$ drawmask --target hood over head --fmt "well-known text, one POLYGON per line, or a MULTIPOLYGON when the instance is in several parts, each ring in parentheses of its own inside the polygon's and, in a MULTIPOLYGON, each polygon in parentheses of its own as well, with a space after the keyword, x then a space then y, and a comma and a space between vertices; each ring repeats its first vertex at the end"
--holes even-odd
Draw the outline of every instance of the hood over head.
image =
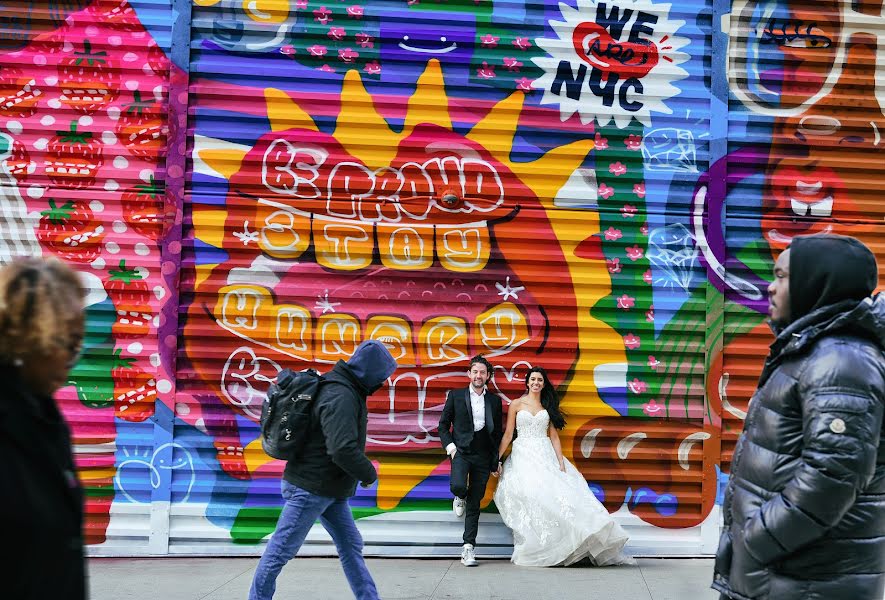
POLYGON ((878 284, 878 270, 875 256, 867 246, 855 238, 832 234, 796 236, 790 245, 789 272, 790 320, 794 322, 822 307, 836 304, 848 300, 859 301, 870 296, 878 284))
POLYGON ((353 374, 371 393, 378 389, 396 370, 397 364, 385 345, 377 340, 368 340, 361 343, 356 349, 347 364, 353 374))

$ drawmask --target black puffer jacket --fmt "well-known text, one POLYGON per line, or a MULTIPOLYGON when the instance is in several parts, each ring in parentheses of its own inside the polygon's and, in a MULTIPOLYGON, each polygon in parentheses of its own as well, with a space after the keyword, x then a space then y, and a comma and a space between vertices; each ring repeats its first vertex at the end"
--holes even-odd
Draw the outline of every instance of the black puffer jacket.
POLYGON ((283 477, 290 483, 315 494, 343 499, 353 496, 358 481, 368 484, 377 480, 376 470, 365 453, 368 420, 366 398, 372 391, 355 374, 346 362, 340 361, 324 377, 325 381, 318 392, 313 411, 311 428, 304 447, 297 458, 287 462, 283 477))
POLYGON ((713 587, 730 598, 762 600, 879 600, 885 588, 885 447, 883 425, 885 406, 885 299, 880 295, 874 299, 848 300, 819 308, 795 321, 777 336, 761 376, 759 388, 751 401, 743 433, 737 445, 724 504, 725 527, 717 555, 713 587))

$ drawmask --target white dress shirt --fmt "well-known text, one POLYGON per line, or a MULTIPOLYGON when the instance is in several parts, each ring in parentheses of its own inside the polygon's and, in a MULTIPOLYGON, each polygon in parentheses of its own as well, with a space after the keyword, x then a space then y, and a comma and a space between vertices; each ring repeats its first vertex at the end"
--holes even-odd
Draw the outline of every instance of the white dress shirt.
POLYGON ((482 430, 485 426, 485 404, 484 400, 485 390, 483 390, 478 394, 474 392, 473 387, 470 387, 469 389, 473 418, 475 432, 482 430))

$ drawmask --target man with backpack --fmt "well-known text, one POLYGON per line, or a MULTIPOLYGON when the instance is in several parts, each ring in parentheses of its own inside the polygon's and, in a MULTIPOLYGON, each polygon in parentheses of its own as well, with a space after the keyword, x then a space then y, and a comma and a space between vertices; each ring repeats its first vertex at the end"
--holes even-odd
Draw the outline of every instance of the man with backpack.
POLYGON ((366 488, 377 479, 376 470, 365 454, 367 419, 366 398, 380 388, 397 367, 395 360, 381 342, 372 340, 361 343, 347 362, 341 360, 323 377, 312 406, 309 425, 305 428, 305 437, 297 454, 287 462, 281 487, 285 503, 274 533, 256 569, 248 600, 270 600, 274 594, 277 576, 288 561, 295 557, 315 521, 319 519, 334 541, 347 579, 355 597, 359 600, 374 600, 380 597, 362 556, 363 540, 355 524, 347 499, 354 495, 358 481, 366 488))

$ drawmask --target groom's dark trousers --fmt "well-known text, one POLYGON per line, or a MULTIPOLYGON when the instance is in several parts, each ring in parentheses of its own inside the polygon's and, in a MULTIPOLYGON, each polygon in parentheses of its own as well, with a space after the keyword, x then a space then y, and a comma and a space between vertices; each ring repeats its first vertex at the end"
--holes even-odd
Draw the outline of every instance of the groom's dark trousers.
POLYGON ((450 489, 455 496, 466 500, 464 542, 475 546, 480 512, 480 507, 491 473, 497 469, 498 447, 503 436, 502 423, 502 405, 499 395, 487 392, 485 396, 485 426, 478 431, 474 431, 469 389, 449 391, 440 421, 439 428, 440 439, 444 448, 450 443, 455 443, 457 451, 451 462, 450 489))

